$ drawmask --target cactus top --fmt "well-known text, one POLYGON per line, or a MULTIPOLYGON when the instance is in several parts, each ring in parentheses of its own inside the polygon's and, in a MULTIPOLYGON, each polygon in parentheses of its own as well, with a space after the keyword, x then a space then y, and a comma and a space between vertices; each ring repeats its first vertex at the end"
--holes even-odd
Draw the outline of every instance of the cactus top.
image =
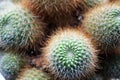
POLYGON ((88 12, 84 15, 85 17, 85 19, 83 21, 83 26, 84 26, 86 31, 91 34, 92 34, 93 38, 98 41, 98 43, 99 45, 104 47, 105 48, 112 48, 117 46, 120 45, 120 6, 113 4, 105 4, 107 5, 99 6, 96 8, 95 8, 88 12))
POLYGON ((47 55, 46 59, 47 59, 51 70, 54 75, 55 73, 55 76, 61 78, 61 80, 64 79, 72 80, 79 79, 84 76, 88 76, 88 73, 89 75, 92 71, 94 72, 96 65, 97 58, 95 57, 97 57, 95 53, 95 49, 94 49, 93 45, 89 39, 90 38, 87 38, 85 34, 76 30, 67 29, 65 30, 61 30, 57 32, 56 31, 56 35, 50 37, 52 38, 49 40, 47 45, 45 49, 44 49, 46 57, 47 55))

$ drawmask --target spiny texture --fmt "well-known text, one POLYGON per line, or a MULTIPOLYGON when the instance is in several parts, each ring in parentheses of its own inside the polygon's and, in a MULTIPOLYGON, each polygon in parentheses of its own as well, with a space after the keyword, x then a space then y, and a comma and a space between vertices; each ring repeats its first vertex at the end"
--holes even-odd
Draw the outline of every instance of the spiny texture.
POLYGON ((101 48, 107 49, 114 48, 119 45, 120 45, 120 6, 113 4, 105 4, 107 5, 99 6, 96 8, 95 8, 84 15, 85 17, 85 19, 83 21, 83 26, 85 27, 85 31, 86 31, 93 36, 93 39, 97 41, 99 46, 101 46, 101 48))
POLYGON ((42 71, 38 70, 34 68, 29 68, 31 69, 26 69, 23 71, 21 73, 17 79, 15 80, 49 80, 50 78, 47 74, 42 71))
POLYGON ((109 2, 109 0, 83 0, 85 4, 89 7, 93 7, 97 5, 103 4, 109 2))
POLYGON ((67 22, 70 18, 73 11, 76 10, 77 7, 81 5, 78 4, 82 3, 82 0, 22 0, 22 5, 27 8, 31 10, 30 11, 34 12, 33 13, 42 17, 44 16, 44 21, 48 23, 56 23, 57 25, 59 24, 63 24, 67 22))
POLYGON ((19 72, 21 68, 24 64, 24 60, 22 60, 20 56, 15 54, 9 53, 6 54, 6 52, 2 58, 1 57, 0 64, 0 73, 2 73, 2 74, 6 79, 7 80, 13 80, 16 76, 18 72, 19 72))
POLYGON ((120 54, 114 54, 110 56, 109 56, 107 60, 105 61, 103 65, 104 65, 103 68, 104 76, 108 78, 120 78, 120 54))
POLYGON ((87 37, 82 31, 80 32, 76 30, 67 28, 69 29, 61 30, 58 31, 54 34, 56 35, 51 36, 51 37, 48 41, 45 48, 44 47, 43 52, 45 56, 44 60, 45 59, 48 63, 47 64, 49 67, 52 75, 53 73, 55 77, 56 78, 60 78, 60 80, 78 80, 82 78, 80 77, 85 77, 91 74, 92 72, 93 74, 96 67, 97 56, 95 52, 96 50, 94 48, 92 43, 91 42, 90 38, 87 37))
POLYGON ((0 48, 1 46, 7 50, 17 50, 21 51, 25 50, 29 48, 33 48, 34 49, 37 45, 41 43, 42 35, 43 37, 43 32, 44 28, 43 23, 42 24, 40 20, 39 23, 37 17, 31 14, 31 13, 20 6, 13 6, 15 7, 6 8, 8 9, 4 12, 2 14, 0 18, 0 48))

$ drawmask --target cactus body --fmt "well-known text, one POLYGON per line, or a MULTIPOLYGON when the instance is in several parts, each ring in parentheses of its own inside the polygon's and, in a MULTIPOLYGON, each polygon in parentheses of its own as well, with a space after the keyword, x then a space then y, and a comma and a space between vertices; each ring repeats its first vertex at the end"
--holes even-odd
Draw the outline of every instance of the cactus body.
POLYGON ((57 31, 55 35, 51 36, 51 39, 49 39, 47 44, 43 51, 45 54, 45 59, 48 63, 46 64, 49 65, 49 66, 51 73, 55 75, 55 77, 61 78, 59 79, 61 80, 78 80, 82 77, 88 76, 88 74, 93 73, 96 67, 97 56, 96 56, 94 47, 93 46, 93 45, 89 39, 90 38, 87 38, 85 34, 76 30, 70 29, 67 29, 63 30, 57 31))
POLYGON ((24 63, 24 59, 23 61, 20 56, 15 54, 9 53, 5 54, 4 55, 1 59, 0 62, 0 73, 2 73, 2 74, 6 79, 7 80, 14 80, 14 79, 17 75, 17 74, 20 70, 24 63))
POLYGON ((81 6, 78 4, 82 2, 82 0, 22 0, 22 5, 26 7, 35 14, 42 17, 43 21, 45 21, 47 23, 52 23, 58 25, 64 25, 68 23, 69 21, 70 23, 71 17, 72 12, 76 10, 78 6, 81 6))
POLYGON ((6 8, 8 9, 4 11, 0 18, 0 48, 1 46, 7 50, 19 50, 19 52, 25 50, 29 48, 33 48, 34 49, 37 44, 41 43, 41 39, 43 35, 44 26, 43 25, 40 21, 39 23, 37 17, 33 16, 30 12, 20 6, 16 6, 14 7, 6 8))
POLYGON ((16 80, 49 80, 49 76, 45 73, 42 71, 40 71, 34 68, 30 68, 32 69, 26 69, 23 71, 21 73, 16 80))
POLYGON ((83 26, 85 27, 85 31, 86 31, 93 36, 93 39, 97 41, 99 46, 103 49, 104 49, 108 50, 107 49, 111 50, 109 49, 114 48, 119 45, 120 45, 120 19, 119 21, 120 17, 119 19, 120 14, 119 16, 120 10, 120 6, 118 6, 114 4, 107 4, 103 6, 97 6, 99 7, 95 8, 87 13, 85 15, 85 19, 83 21, 83 26))

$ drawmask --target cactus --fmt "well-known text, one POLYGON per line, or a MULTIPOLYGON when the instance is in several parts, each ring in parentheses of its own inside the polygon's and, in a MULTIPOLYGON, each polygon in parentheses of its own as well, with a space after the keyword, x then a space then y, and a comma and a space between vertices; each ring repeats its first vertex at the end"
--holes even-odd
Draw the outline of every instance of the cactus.
POLYGON ((23 70, 16 80, 49 80, 50 78, 46 73, 40 70, 38 70, 34 68, 32 68, 28 69, 30 68, 23 70))
POLYGON ((109 56, 108 56, 106 60, 104 62, 103 67, 103 71, 101 71, 105 73, 103 73, 104 75, 104 77, 111 78, 120 78, 120 54, 113 54, 109 56))
POLYGON ((46 65, 50 66, 49 67, 50 73, 54 75, 56 79, 57 78, 60 78, 60 80, 65 80, 63 79, 72 80, 81 79, 81 77, 85 77, 89 75, 90 74, 94 73, 95 67, 96 69, 97 56, 95 52, 96 52, 95 48, 94 48, 92 43, 90 39, 90 38, 87 37, 82 31, 80 32, 75 29, 68 29, 70 28, 63 30, 56 31, 55 35, 51 36, 51 37, 46 44, 46 47, 43 48, 43 52, 45 57, 44 60, 46 61, 46 65))
POLYGON ((21 56, 20 56, 16 54, 9 53, 5 53, 3 57, 1 58, 0 63, 0 72, 6 79, 7 80, 14 80, 14 79, 17 75, 17 74, 20 70, 21 68, 24 64, 24 60, 21 59, 21 56))
POLYGON ((107 50, 106 51, 116 47, 116 46, 120 45, 120 20, 119 21, 120 6, 113 4, 105 4, 107 5, 99 6, 88 12, 84 15, 85 17, 85 19, 83 21, 83 25, 85 28, 83 29, 94 37, 92 38, 98 42, 98 46, 102 48, 101 49, 107 50))
POLYGON ((1 13, 0 22, 0 47, 3 46, 1 47, 7 50, 17 50, 15 51, 19 50, 19 52, 22 51, 27 50, 25 49, 31 48, 35 49, 36 45, 42 42, 41 40, 43 35, 44 27, 42 22, 38 20, 36 16, 32 15, 33 14, 28 11, 28 10, 16 5, 16 6, 8 8, 7 9, 6 11, 5 9, 5 13, 4 11, 2 15, 1 13))
POLYGON ((69 19, 71 19, 71 16, 72 12, 76 10, 78 6, 80 6, 79 4, 83 1, 81 0, 22 0, 22 5, 27 8, 35 14, 40 16, 44 18, 43 20, 47 23, 53 23, 57 25, 61 25, 69 22, 69 19))

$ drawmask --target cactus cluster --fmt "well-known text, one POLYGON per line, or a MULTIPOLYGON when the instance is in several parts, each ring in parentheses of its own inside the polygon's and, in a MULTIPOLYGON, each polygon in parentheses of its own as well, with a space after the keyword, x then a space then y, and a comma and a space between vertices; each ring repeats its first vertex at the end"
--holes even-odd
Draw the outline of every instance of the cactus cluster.
POLYGON ((120 68, 119 64, 120 52, 120 9, 119 0, 0 0, 0 80, 3 78, 7 80, 100 80, 106 80, 112 78, 116 78, 120 79, 120 68), (73 22, 77 22, 76 24, 73 22))

